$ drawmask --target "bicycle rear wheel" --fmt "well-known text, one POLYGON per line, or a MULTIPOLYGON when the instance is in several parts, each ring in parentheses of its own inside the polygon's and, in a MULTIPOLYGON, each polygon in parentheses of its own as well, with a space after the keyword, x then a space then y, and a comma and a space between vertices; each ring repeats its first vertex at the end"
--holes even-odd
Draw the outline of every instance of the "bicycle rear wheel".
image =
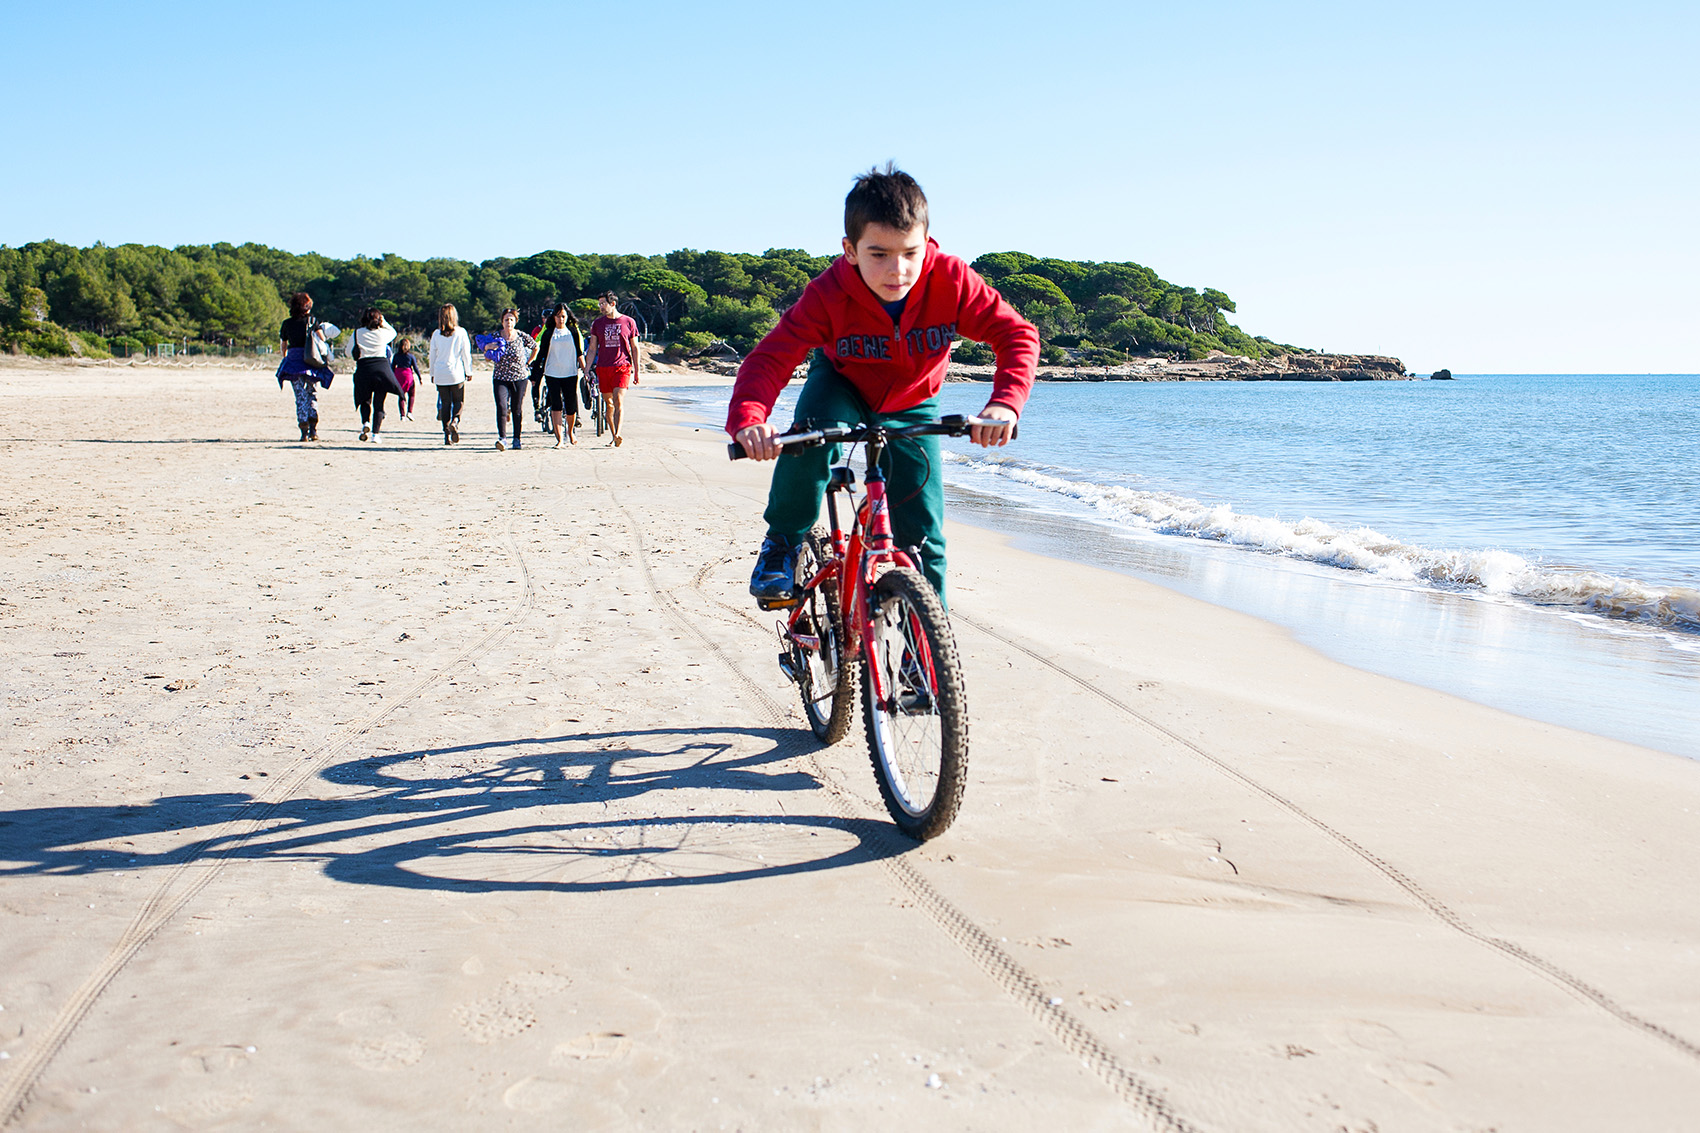
POLYGON ((895 568, 880 576, 872 589, 872 638, 862 674, 864 719, 871 758, 883 800, 895 823, 909 836, 924 841, 945 832, 958 812, 966 782, 968 734, 964 684, 957 650, 942 603, 921 574, 911 568, 895 568), (876 694, 875 667, 883 700, 876 694))
POLYGON ((810 591, 802 588, 833 557, 827 543, 817 532, 808 533, 797 560, 795 576, 804 609, 796 624, 796 632, 817 638, 820 646, 814 651, 795 644, 791 648, 792 664, 801 693, 805 715, 815 736, 825 745, 835 744, 848 733, 856 693, 855 666, 843 662, 844 639, 838 605, 838 583, 831 580, 810 591))

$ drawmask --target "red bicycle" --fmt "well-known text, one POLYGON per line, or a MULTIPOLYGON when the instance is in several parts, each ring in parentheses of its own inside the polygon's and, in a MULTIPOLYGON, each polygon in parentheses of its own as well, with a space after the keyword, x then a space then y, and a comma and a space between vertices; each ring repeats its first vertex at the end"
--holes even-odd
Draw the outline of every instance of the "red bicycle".
MULTIPOLYGON (((882 798, 897 826, 916 840, 932 839, 948 828, 959 809, 965 786, 968 755, 968 716, 959 654, 942 601, 921 572, 917 550, 895 545, 880 458, 890 440, 923 435, 964 436, 972 425, 1006 423, 952 414, 937 422, 898 428, 864 424, 781 434, 773 439, 781 445, 865 444, 865 493, 859 502, 854 500, 855 472, 848 464, 833 467, 826 496, 830 530, 809 532, 798 555, 794 597, 762 604, 791 611, 779 628, 781 669, 799 686, 805 715, 815 736, 830 746, 847 734, 859 682, 867 743, 882 798), (851 499, 855 519, 848 534, 841 526, 838 495, 851 499)), ((734 460, 746 456, 736 441, 727 447, 734 460)))

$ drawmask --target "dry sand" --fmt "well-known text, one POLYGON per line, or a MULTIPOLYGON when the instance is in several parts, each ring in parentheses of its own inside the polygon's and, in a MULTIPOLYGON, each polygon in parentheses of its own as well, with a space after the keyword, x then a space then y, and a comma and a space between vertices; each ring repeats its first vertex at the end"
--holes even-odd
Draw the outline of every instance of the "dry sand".
POLYGON ((325 441, 296 445, 290 398, 264 373, 202 369, 18 366, 0 369, 4 727, 0 750, 0 1103, 26 1129, 865 1129, 1672 1130, 1700 1127, 1700 765, 1526 720, 1332 663, 1267 625, 1133 580, 1008 549, 995 534, 952 527, 953 603, 973 713, 972 779, 958 825, 923 848, 894 836, 879 807, 860 734, 818 750, 775 663, 772 623, 743 597, 767 472, 725 460, 720 434, 683 428, 649 382, 635 394, 627 446, 494 453, 487 384, 474 385, 465 444, 446 451, 424 413, 381 449, 356 442, 346 375, 322 399, 325 441))

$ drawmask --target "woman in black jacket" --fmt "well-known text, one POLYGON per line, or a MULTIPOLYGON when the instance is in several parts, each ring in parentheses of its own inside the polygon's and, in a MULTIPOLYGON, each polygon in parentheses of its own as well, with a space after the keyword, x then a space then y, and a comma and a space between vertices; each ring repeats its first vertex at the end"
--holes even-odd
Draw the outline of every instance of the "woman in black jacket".
POLYGON ((317 440, 318 413, 316 407, 317 386, 329 387, 333 372, 326 366, 313 364, 306 356, 305 347, 314 322, 312 318, 313 300, 309 294, 300 291, 291 297, 291 317, 282 323, 280 333, 283 356, 276 373, 280 388, 286 380, 293 386, 301 441, 317 440))

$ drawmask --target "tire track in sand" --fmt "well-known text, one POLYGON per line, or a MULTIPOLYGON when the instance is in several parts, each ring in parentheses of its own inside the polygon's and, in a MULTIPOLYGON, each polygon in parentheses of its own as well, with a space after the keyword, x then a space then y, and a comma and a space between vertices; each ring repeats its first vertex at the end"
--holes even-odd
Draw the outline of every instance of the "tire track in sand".
POLYGON ((1034 660, 1271 803, 1313 827, 1374 869, 1440 922, 1460 934, 1503 955, 1583 1001, 1596 1006, 1628 1026, 1667 1045, 1689 1058, 1700 1060, 1700 1045, 1626 1008, 1582 978, 1533 953, 1513 941, 1491 935, 1473 925, 1391 863, 1293 801, 1241 771, 1196 742, 1176 732, 1054 660, 976 620, 955 612, 952 617, 995 641, 1034 660))
POLYGON ((489 649, 525 620, 535 604, 535 586, 509 520, 504 522, 504 535, 523 582, 520 604, 507 617, 451 659, 415 682, 408 690, 357 725, 311 752, 263 793, 243 806, 239 812, 186 850, 183 859, 158 884, 101 963, 87 977, 0 1088, 0 1126, 12 1124, 23 1115, 42 1076, 111 983, 137 955, 197 894, 218 877, 249 841, 264 828, 278 808, 338 756, 457 667, 489 649), (208 858, 208 850, 221 845, 218 855, 208 858))
MULTIPOLYGON (((889 876, 973 962, 1154 1129, 1177 1133, 1198 1133, 1199 1127, 1179 1114, 1164 1094, 1121 1062, 1111 1050, 1057 1000, 1047 995, 1038 981, 987 932, 939 892, 903 854, 916 846, 888 826, 870 837, 881 842, 879 862, 889 876)), ((626 522, 646 584, 662 612, 712 654, 772 726, 795 734, 795 739, 781 742, 781 750, 804 758, 844 821, 868 821, 857 800, 833 785, 816 758, 817 747, 811 735, 806 743, 794 716, 748 675, 722 646, 710 638, 654 579, 641 526, 598 470, 597 477, 626 522)), ((733 560, 732 556, 718 558, 697 571, 691 585, 709 601, 726 606, 701 589, 712 569, 733 560)))

